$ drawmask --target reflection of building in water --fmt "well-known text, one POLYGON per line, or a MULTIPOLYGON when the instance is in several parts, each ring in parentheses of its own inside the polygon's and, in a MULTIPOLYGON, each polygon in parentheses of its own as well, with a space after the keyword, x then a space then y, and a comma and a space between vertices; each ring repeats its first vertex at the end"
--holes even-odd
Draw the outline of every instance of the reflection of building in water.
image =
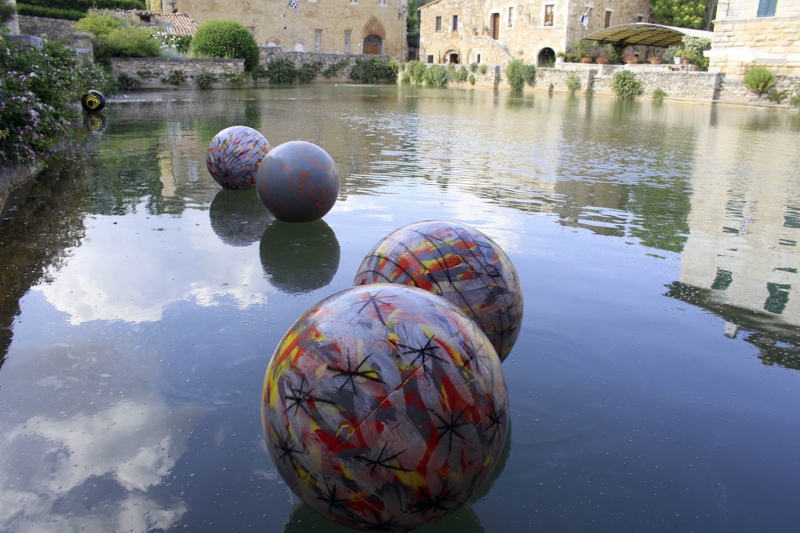
POLYGON ((777 136, 770 132, 753 131, 746 118, 741 124, 721 124, 712 135, 704 135, 698 143, 698 153, 717 155, 713 157, 697 157, 689 219, 691 232, 682 254, 680 282, 670 286, 670 295, 706 308, 728 320, 726 335, 735 336, 740 328, 757 331, 747 339, 761 348, 763 359, 773 362, 784 353, 800 354, 800 336, 797 329, 800 324, 800 251, 798 247, 800 235, 800 159, 795 146, 788 146, 788 136, 777 136), (766 159, 758 155, 766 152, 769 145, 770 158, 766 159))

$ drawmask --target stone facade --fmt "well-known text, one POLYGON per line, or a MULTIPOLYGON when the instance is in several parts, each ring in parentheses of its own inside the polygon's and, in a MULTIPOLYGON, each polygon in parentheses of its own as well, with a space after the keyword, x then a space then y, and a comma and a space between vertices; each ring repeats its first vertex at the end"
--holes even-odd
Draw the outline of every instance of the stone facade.
POLYGON ((504 65, 514 59, 521 59, 528 63, 543 66, 553 64, 558 52, 565 52, 577 41, 595 31, 610 26, 637 21, 649 21, 650 5, 648 0, 608 0, 601 2, 558 2, 554 0, 527 0, 523 3, 495 3, 491 0, 436 0, 420 8, 420 60, 429 63, 483 63, 504 65), (578 20, 587 13, 587 30, 578 20))
POLYGON ((313 52, 331 52, 361 54, 387 55, 402 61, 407 59, 407 37, 406 22, 407 0, 297 0, 300 12, 296 15, 286 0, 262 0, 258 2, 228 2, 224 5, 214 0, 163 0, 161 10, 166 13, 176 10, 190 15, 199 26, 211 20, 222 19, 238 21, 247 26, 260 46, 278 46, 286 50, 313 52))
POLYGON ((774 14, 765 9, 768 0, 719 0, 711 50, 705 54, 710 58, 709 70, 713 72, 722 72, 729 76, 742 78, 753 66, 761 65, 776 73, 800 74, 800 0, 780 0, 774 3, 774 14))
POLYGON ((23 34, 39 36, 49 40, 72 41, 75 32, 74 27, 76 22, 71 20, 57 19, 19 15, 18 17, 19 25, 19 33, 23 34))

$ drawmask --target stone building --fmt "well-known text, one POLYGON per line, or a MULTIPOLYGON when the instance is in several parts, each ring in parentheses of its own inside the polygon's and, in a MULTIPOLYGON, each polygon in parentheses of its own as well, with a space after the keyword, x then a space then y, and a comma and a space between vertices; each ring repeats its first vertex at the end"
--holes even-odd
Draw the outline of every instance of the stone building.
POLYGON ((771 71, 789 74, 800 74, 800 0, 719 0, 714 27, 711 50, 705 53, 710 59, 709 71, 721 72, 734 77, 741 77, 751 68, 757 65, 766 66, 771 71))
POLYGON ((650 0, 608 0, 588 1, 526 0, 504 3, 491 0, 437 0, 420 7, 420 60, 429 63, 483 63, 504 65, 515 58, 542 66, 554 63, 558 52, 565 52, 574 43, 597 30, 619 24, 634 22, 648 22, 650 17, 650 0))
POLYGON ((288 0, 260 0, 256 2, 227 2, 223 4, 214 0, 161 0, 161 12, 168 13, 175 12, 188 13, 199 26, 211 20, 222 19, 238 21, 249 29, 260 46, 278 46, 287 51, 324 52, 383 55, 405 60, 407 55, 406 26, 407 0, 297 0, 298 14, 294 10, 288 0))

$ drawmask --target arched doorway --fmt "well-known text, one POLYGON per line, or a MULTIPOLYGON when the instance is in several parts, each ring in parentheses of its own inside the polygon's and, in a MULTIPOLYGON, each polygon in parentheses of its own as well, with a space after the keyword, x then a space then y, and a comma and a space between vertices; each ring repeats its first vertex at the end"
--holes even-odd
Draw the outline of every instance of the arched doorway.
POLYGON ((382 39, 378 36, 373 34, 366 36, 363 43, 364 49, 364 54, 371 55, 382 55, 382 39))
POLYGON ((538 55, 537 66, 542 67, 554 67, 556 59, 556 55, 554 51, 550 48, 543 48, 538 55))
POLYGON ((500 17, 499 13, 493 13, 491 16, 491 37, 495 40, 499 40, 500 17))
POLYGON ((459 64, 459 54, 451 51, 447 53, 447 62, 450 64, 459 64))

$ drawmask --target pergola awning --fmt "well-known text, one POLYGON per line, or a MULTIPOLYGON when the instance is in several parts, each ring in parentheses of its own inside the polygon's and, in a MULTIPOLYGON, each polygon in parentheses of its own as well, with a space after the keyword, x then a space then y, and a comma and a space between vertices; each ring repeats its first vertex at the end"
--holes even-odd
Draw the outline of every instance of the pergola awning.
POLYGON ((630 45, 666 46, 679 45, 684 35, 711 39, 713 32, 709 31, 675 27, 645 23, 631 23, 613 26, 597 31, 588 35, 583 39, 610 42, 624 42, 630 45))

